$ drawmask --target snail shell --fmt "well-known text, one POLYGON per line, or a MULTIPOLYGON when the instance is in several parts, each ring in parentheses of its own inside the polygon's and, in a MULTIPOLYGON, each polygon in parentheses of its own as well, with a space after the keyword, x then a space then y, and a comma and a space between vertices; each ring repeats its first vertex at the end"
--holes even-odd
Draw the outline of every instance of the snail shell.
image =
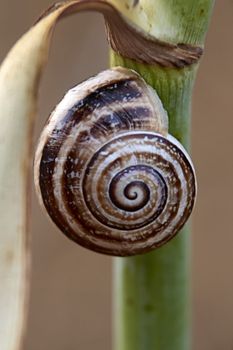
POLYGON ((162 245, 173 237, 185 223, 193 208, 196 190, 195 174, 190 158, 180 143, 168 133, 168 118, 158 96, 136 72, 118 67, 103 72, 70 90, 51 115, 40 138, 35 159, 35 181, 37 192, 50 217, 66 236, 79 244, 95 251, 111 255, 126 256, 146 252, 162 245))

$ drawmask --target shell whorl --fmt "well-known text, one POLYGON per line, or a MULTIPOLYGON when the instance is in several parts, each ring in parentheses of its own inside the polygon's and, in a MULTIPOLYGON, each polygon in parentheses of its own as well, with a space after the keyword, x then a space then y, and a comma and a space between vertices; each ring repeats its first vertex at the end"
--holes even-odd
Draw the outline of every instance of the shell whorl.
POLYGON ((50 217, 67 236, 81 245, 99 252, 112 255, 124 256, 142 253, 162 245, 176 234, 188 219, 194 204, 196 188, 195 175, 191 161, 187 153, 177 140, 168 134, 168 122, 167 115, 157 95, 137 73, 127 69, 118 67, 103 72, 70 90, 52 114, 40 138, 35 159, 35 181, 38 194, 50 217))

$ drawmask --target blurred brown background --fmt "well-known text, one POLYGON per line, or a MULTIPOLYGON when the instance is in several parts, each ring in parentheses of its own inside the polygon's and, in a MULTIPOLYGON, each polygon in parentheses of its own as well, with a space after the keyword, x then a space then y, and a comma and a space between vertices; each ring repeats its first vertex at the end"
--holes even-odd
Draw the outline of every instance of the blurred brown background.
MULTIPOLYGON (((193 99, 193 157, 198 176, 199 192, 193 223, 193 317, 194 350, 233 350, 233 159, 233 0, 217 0, 206 44, 206 51, 200 68, 193 99)), ((42 214, 33 195, 33 207, 32 238, 33 260, 31 298, 28 329, 25 350, 79 350, 109 350, 111 346, 111 258, 95 254, 77 246, 69 241, 54 228, 42 214)), ((41 87, 38 123, 36 137, 49 113, 67 90, 78 82, 107 67, 107 49, 102 18, 96 14, 81 14, 64 21, 58 25, 55 35, 48 65, 41 87)), ((14 1, 0 0, 0 60, 2 60, 12 45, 50 3, 50 0, 12 0, 14 1)))

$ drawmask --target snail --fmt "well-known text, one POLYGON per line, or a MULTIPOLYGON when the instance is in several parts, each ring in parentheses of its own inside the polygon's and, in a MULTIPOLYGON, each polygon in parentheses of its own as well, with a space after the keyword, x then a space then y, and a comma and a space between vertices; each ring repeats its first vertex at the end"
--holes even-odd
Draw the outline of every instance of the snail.
POLYGON ((168 117, 156 92, 134 71, 119 66, 102 72, 70 90, 52 113, 41 135, 35 155, 34 168, 35 186, 40 200, 52 220, 66 236, 80 245, 100 253, 116 256, 128 256, 147 252, 164 244, 177 234, 189 217, 194 205, 196 193, 196 185, 195 172, 190 158, 183 146, 172 136, 168 134, 168 117))

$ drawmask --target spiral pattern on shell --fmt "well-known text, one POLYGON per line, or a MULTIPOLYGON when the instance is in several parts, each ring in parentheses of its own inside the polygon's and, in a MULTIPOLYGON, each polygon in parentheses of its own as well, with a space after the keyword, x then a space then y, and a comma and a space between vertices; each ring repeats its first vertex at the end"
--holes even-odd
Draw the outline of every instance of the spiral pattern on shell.
POLYGON ((195 175, 191 161, 187 153, 175 138, 167 134, 168 124, 167 115, 157 95, 144 81, 140 76, 133 71, 118 67, 103 72, 70 90, 52 114, 40 138, 35 160, 35 181, 38 194, 49 215, 64 234, 81 245, 95 251, 111 255, 124 256, 146 252, 167 242, 180 230, 190 215, 194 204, 196 189, 195 175))

